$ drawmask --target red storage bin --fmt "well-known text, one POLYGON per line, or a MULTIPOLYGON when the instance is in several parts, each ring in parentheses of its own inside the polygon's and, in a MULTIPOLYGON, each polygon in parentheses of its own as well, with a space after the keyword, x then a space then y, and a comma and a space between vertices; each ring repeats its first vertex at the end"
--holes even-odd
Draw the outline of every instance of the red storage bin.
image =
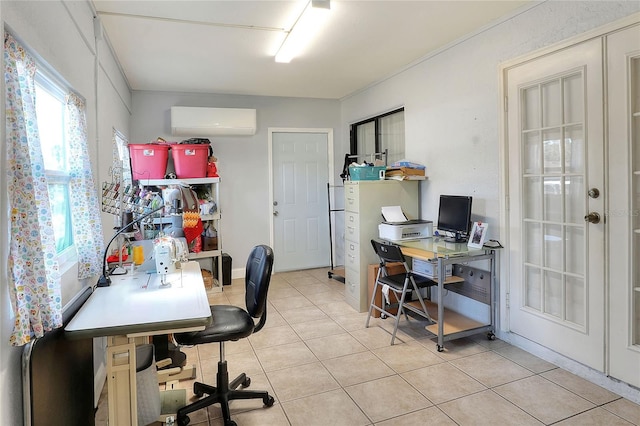
POLYGON ((164 178, 166 172, 168 157, 169 145, 153 144, 128 144, 130 154, 133 180, 156 179, 160 179, 164 178))
POLYGON ((205 144, 176 144, 171 146, 172 155, 175 171, 178 178, 201 178, 206 177, 208 160, 209 145, 205 144))

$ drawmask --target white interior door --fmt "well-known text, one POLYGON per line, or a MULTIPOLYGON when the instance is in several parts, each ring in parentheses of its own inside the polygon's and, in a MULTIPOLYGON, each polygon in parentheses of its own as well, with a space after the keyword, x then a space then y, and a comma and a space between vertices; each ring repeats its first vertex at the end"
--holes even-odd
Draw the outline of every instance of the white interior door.
POLYGON ((507 115, 509 163, 508 181, 510 238, 509 247, 511 258, 509 269, 510 296, 509 317, 511 331, 600 371, 604 371, 605 278, 604 273, 604 171, 602 60, 602 41, 595 39, 524 63, 507 70, 508 111, 507 115), (585 216, 590 213, 599 214, 600 223, 585 222, 585 216), (600 192, 598 197, 588 195, 592 187, 600 192))
POLYGON ((607 36, 608 105, 609 161, 609 182, 610 192, 608 214, 610 266, 609 270, 610 294, 609 301, 610 323, 609 344, 610 350, 609 375, 640 388, 640 24, 622 31, 607 36))
POLYGON ((272 137, 273 193, 273 227, 275 271, 283 271, 330 266, 329 225, 327 192, 328 172, 328 133, 287 132, 273 132, 272 137))

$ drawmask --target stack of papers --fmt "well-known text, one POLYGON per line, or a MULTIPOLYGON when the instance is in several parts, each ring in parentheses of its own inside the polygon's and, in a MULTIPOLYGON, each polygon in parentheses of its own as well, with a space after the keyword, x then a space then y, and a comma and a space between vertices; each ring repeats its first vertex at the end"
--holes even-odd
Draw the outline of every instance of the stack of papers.
POLYGON ((412 162, 405 160, 401 160, 393 163, 387 167, 386 174, 386 179, 403 180, 426 180, 426 167, 421 164, 412 162))
POLYGON ((425 180, 426 178, 424 169, 411 168, 407 167, 400 167, 396 168, 387 168, 385 175, 386 179, 409 180, 425 180))
POLYGON ((381 213, 385 222, 390 223, 401 223, 407 221, 407 218, 403 212, 400 206, 382 206, 381 209, 381 213))

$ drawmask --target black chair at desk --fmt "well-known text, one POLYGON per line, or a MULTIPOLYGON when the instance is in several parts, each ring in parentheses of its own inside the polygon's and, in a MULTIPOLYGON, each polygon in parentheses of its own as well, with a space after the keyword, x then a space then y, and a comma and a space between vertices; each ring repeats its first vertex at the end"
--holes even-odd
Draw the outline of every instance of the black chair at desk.
POLYGON ((372 295, 371 301, 365 326, 368 328, 373 309, 380 311, 382 315, 390 317, 395 320, 391 341, 391 346, 394 343, 400 318, 403 312, 408 322, 409 318, 406 311, 408 310, 420 316, 433 323, 425 304, 418 289, 436 285, 436 282, 425 277, 413 273, 409 267, 398 245, 377 241, 372 239, 371 243, 376 254, 381 259, 372 295), (375 302, 376 293, 381 290, 386 285, 394 293, 397 301, 397 314, 390 313, 383 297, 381 306, 377 306, 375 302), (386 266, 390 263, 400 263, 404 266, 405 272, 396 274, 389 274, 386 266), (416 294, 420 307, 410 305, 410 294, 416 294))
POLYGON ((217 381, 216 386, 212 386, 198 382, 194 383, 194 392, 198 397, 207 396, 178 410, 177 415, 177 422, 179 426, 187 425, 189 421, 187 414, 220 402, 225 426, 233 426, 237 425, 230 417, 229 401, 236 399, 247 399, 262 398, 265 406, 269 407, 274 404, 274 398, 264 391, 235 390, 239 386, 248 387, 251 379, 244 373, 229 383, 227 363, 225 359, 224 348, 224 341, 234 341, 247 337, 261 329, 265 324, 267 315, 266 310, 267 293, 271 276, 274 258, 272 249, 265 245, 258 245, 252 250, 247 261, 245 278, 246 292, 245 298, 247 310, 235 306, 219 305, 211 305, 212 324, 202 331, 175 334, 175 338, 178 343, 184 345, 195 345, 216 342, 220 342, 220 360, 218 364, 217 381), (258 324, 255 324, 253 318, 260 318, 258 324))

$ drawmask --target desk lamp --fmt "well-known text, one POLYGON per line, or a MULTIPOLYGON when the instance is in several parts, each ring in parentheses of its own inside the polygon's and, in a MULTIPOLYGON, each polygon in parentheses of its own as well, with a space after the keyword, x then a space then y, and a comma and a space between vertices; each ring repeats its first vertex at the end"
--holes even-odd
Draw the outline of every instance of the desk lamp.
POLYGON ((111 283, 111 279, 109 278, 109 274, 107 270, 107 257, 110 246, 115 239, 121 234, 126 231, 133 225, 145 219, 155 213, 165 208, 163 205, 122 226, 115 234, 108 243, 105 248, 103 259, 102 274, 97 283, 97 287, 108 287, 111 283))

